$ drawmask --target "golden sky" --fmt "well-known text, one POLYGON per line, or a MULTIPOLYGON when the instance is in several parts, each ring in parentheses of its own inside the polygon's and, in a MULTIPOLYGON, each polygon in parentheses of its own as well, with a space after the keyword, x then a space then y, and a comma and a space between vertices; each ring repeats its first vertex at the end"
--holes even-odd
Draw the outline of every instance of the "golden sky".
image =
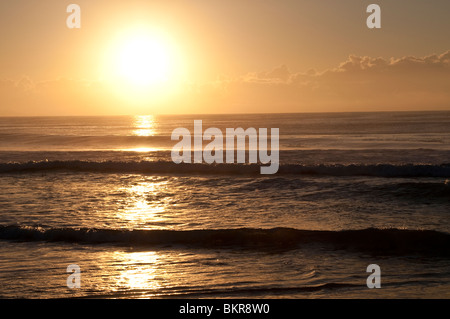
POLYGON ((398 0, 394 1, 328 0, 257 0, 235 1, 197 0, 150 1, 138 0, 118 1, 110 0, 6 0, 0 2, 0 116, 153 114, 190 113, 245 113, 418 110, 450 110, 450 1, 398 0), (366 25, 366 8, 372 2, 381 6, 382 29, 368 29, 366 25), (72 2, 81 7, 81 29, 68 29, 66 8, 72 2))

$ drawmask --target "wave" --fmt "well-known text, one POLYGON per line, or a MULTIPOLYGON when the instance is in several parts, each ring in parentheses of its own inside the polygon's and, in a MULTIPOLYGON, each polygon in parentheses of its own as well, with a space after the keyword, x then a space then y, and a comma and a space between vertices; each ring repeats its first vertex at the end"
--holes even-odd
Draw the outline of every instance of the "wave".
MULTIPOLYGON (((292 294, 310 293, 325 290, 354 289, 360 289, 362 285, 358 284, 333 282, 331 283, 327 283, 299 286, 277 287, 266 286, 248 287, 216 288, 206 288, 202 286, 186 287, 161 287, 156 291, 152 291, 152 296, 159 298, 180 298, 217 297, 232 296, 249 298, 250 297, 269 296, 273 297, 275 295, 282 296, 286 295, 292 297, 292 294)), ((85 296, 75 297, 80 299, 91 298, 129 298, 135 295, 142 298, 142 291, 120 291, 108 292, 96 294, 96 293, 85 296)), ((383 286, 389 286, 389 282, 383 286)))
POLYGON ((425 199, 427 201, 431 199, 439 200, 450 201, 450 183, 448 180, 444 182, 414 182, 398 183, 381 185, 374 188, 373 191, 375 191, 379 194, 388 194, 400 198, 412 199, 421 200, 425 199))
POLYGON ((208 289, 202 288, 183 291, 167 291, 161 290, 160 296, 175 297, 173 296, 186 298, 187 297, 210 296, 262 296, 267 295, 271 296, 276 295, 291 295, 294 293, 304 293, 315 292, 323 290, 355 289, 359 289, 362 285, 347 283, 340 283, 326 283, 314 285, 307 285, 299 287, 248 287, 242 288, 234 287, 231 289, 208 289))
MULTIPOLYGON (((163 173, 186 174, 241 174, 259 175, 261 164, 196 164, 184 163, 176 164, 170 161, 89 161, 75 160, 63 161, 55 160, 53 161, 32 161, 24 163, 0 163, 0 173, 7 173, 61 170, 79 172, 133 173, 145 173, 156 174, 163 173)), ((355 164, 344 165, 342 164, 317 165, 285 164, 280 165, 277 174, 315 175, 336 176, 367 176, 390 177, 450 177, 450 163, 437 165, 425 164, 404 164, 400 165, 388 164, 377 164, 373 165, 355 164)))
POLYGON ((135 246, 166 246, 181 245, 205 248, 245 248, 268 249, 295 249, 307 244, 319 244, 330 245, 337 249, 355 249, 370 253, 393 254, 407 254, 411 253, 428 254, 443 256, 450 256, 450 234, 431 230, 378 229, 372 228, 357 230, 327 231, 303 230, 288 228, 259 229, 251 228, 223 229, 188 230, 179 231, 175 230, 137 230, 115 229, 81 228, 56 228, 36 226, 0 225, 0 239, 30 242, 37 241, 78 243, 91 244, 113 244, 135 246))

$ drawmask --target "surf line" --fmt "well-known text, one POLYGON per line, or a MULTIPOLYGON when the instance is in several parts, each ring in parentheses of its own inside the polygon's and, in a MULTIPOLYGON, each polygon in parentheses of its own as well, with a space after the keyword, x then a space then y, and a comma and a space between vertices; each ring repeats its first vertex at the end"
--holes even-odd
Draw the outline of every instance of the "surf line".
POLYGON ((236 153, 236 163, 246 163, 246 150, 248 150, 248 163, 254 163, 269 164, 265 166, 260 167, 260 174, 275 174, 279 168, 279 128, 271 128, 270 145, 270 155, 269 153, 267 128, 259 128, 258 131, 254 128, 226 128, 225 137, 220 129, 213 127, 207 128, 203 133, 202 120, 194 120, 194 133, 192 138, 190 130, 186 128, 177 128, 172 131, 171 140, 178 140, 179 141, 172 149, 171 153, 172 161, 177 164, 182 163, 192 163, 192 149, 193 151, 193 163, 204 163, 211 164, 224 162, 224 149, 226 154, 226 163, 235 163, 235 151, 236 153), (203 141, 210 141, 204 148, 203 141), (248 138, 248 145, 245 144, 248 138), (224 146, 224 137, 225 139, 225 149, 224 146))

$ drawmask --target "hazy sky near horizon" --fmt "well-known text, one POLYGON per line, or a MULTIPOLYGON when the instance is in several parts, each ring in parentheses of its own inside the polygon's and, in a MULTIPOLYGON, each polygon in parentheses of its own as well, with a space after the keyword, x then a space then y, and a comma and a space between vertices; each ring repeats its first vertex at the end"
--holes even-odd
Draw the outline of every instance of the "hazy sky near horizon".
MULTIPOLYGON (((0 49, 0 115, 70 115, 180 113, 291 112, 418 110, 450 110, 450 2, 446 0, 370 0, 321 0, 258 0, 236 1, 196 0, 153 1, 75 0, 7 0, 0 3, 0 34, 2 41, 0 49), (127 39, 139 33, 139 29, 150 30, 165 53, 166 58, 150 53, 149 70, 166 63, 170 66, 159 71, 165 80, 138 90, 125 82, 111 80, 120 63, 116 60, 116 53, 129 45, 127 39), (381 6, 381 29, 368 29, 366 25, 366 8, 371 2, 381 6), (72 2, 81 7, 81 29, 68 29, 66 8, 72 2)), ((129 55, 124 65, 131 69, 141 62, 129 55)))

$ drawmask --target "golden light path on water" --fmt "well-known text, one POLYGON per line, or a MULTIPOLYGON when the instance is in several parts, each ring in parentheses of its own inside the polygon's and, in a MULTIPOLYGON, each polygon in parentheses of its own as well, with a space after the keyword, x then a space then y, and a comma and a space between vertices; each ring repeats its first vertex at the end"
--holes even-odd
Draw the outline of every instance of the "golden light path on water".
MULTIPOLYGON (((157 251, 116 251, 109 257, 116 261, 114 264, 120 265, 120 269, 116 269, 117 274, 111 290, 118 293, 129 292, 138 298, 148 298, 157 293, 163 283, 167 281, 164 269, 160 267, 160 256, 157 251)), ((125 192, 127 205, 124 209, 118 211, 116 217, 129 229, 155 229, 157 224, 166 222, 168 218, 164 216, 168 203, 160 200, 161 192, 167 189, 168 181, 143 178, 134 185, 128 187, 120 188, 119 191, 125 192)))
POLYGON ((120 222, 125 224, 127 228, 134 229, 138 228, 143 229, 154 229, 156 224, 164 224, 164 222, 169 220, 164 214, 169 204, 168 202, 160 199, 160 192, 167 189, 168 181, 166 180, 160 181, 151 179, 151 180, 144 179, 131 186, 119 189, 127 194, 126 200, 127 204, 126 208, 117 212, 117 218, 122 221, 120 222))
POLYGON ((136 136, 151 136, 155 135, 155 120, 153 116, 151 115, 138 115, 140 116, 135 116, 134 128, 133 134, 136 136))
MULTIPOLYGON (((133 123, 133 128, 131 132, 132 136, 145 137, 150 137, 156 135, 156 121, 153 115, 138 115, 134 116, 133 123)), ((129 151, 142 153, 149 152, 153 152, 159 149, 155 147, 141 146, 137 146, 139 147, 135 147, 120 149, 123 151, 129 151)))
POLYGON ((121 264, 121 270, 116 279, 115 290, 127 290, 131 289, 136 292, 143 291, 147 292, 156 291, 161 287, 160 278, 161 274, 157 267, 159 262, 159 256, 157 252, 153 251, 144 251, 142 252, 127 252, 129 253, 116 252, 113 258, 121 264))

